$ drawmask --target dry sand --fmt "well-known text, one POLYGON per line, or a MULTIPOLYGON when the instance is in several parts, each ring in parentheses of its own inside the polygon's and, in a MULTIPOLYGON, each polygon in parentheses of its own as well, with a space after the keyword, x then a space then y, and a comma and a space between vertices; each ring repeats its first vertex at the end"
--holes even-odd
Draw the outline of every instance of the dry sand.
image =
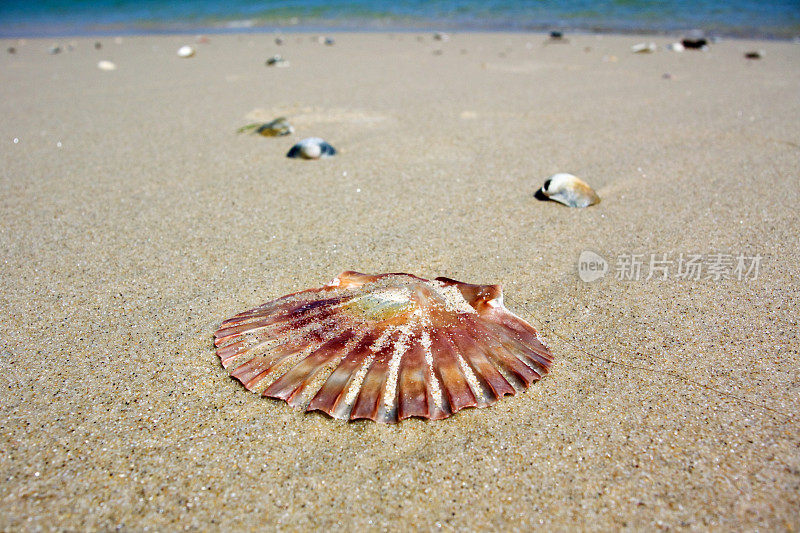
POLYGON ((725 40, 705 52, 631 54, 630 45, 650 38, 573 36, 569 45, 542 46, 543 35, 458 33, 445 43, 412 34, 340 34, 330 48, 301 33, 278 48, 270 35, 215 35, 188 60, 175 51, 193 38, 166 36, 114 40, 77 39, 72 50, 49 56, 50 40, 3 41, 0 56, 2 308, 5 324, 0 353, 0 528, 7 530, 368 529, 618 529, 790 529, 800 526, 800 377, 798 371, 800 104, 800 44, 725 40), (398 271, 504 285, 507 305, 538 327, 557 358, 551 375, 524 394, 438 422, 410 420, 395 426, 337 421, 250 394, 221 368, 210 338, 222 319, 285 293, 322 284, 347 268, 371 273, 398 271), (716 253, 763 255, 757 280, 617 280, 614 266, 621 253, 716 253), (582 211, 532 198, 549 173, 577 173, 596 188, 603 203, 582 211), (252 119, 287 115, 298 127, 294 136, 270 139, 233 133, 252 119), (335 158, 314 163, 284 158, 294 140, 322 136, 341 151, 335 158), (590 248, 612 263, 604 280, 589 284, 577 278, 576 258, 590 248), (268 68, 263 61, 276 52, 290 60, 290 68, 268 68), (762 60, 747 61, 745 50, 765 49, 762 60), (97 69, 102 58, 117 63, 116 72, 97 69))

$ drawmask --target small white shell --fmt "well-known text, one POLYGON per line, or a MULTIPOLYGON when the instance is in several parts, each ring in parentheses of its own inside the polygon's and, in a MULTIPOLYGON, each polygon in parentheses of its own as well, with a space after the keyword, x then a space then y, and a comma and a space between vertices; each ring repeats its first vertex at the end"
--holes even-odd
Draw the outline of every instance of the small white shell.
POLYGON ((656 51, 657 47, 655 43, 651 42, 649 43, 639 43, 631 47, 631 51, 634 53, 652 53, 656 51))
POLYGON ((97 67, 101 70, 108 71, 112 71, 117 69, 117 67, 113 62, 106 60, 102 60, 98 62, 97 67))
POLYGON ((291 158, 314 159, 318 159, 322 157, 329 157, 336 154, 336 150, 329 144, 320 138, 313 137, 304 139, 293 146, 287 154, 287 157, 291 158))
POLYGON ((178 49, 177 54, 180 58, 187 58, 191 57, 195 55, 195 48, 189 45, 184 45, 178 49))
POLYGON ((680 42, 675 42, 667 45, 666 48, 674 52, 681 52, 685 51, 685 49, 684 45, 680 42))
POLYGON ((541 193, 547 198, 571 207, 583 208, 596 204, 600 202, 600 198, 589 185, 572 174, 564 173, 559 173, 551 176, 547 179, 541 189, 541 193))

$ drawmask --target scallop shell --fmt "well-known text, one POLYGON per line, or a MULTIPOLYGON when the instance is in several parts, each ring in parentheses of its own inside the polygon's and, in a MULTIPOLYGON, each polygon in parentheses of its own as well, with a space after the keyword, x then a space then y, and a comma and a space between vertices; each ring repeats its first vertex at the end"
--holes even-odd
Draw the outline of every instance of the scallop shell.
POLYGON ((249 124, 239 129, 238 133, 249 131, 264 136, 283 136, 288 135, 294 132, 294 129, 285 117, 279 117, 268 123, 257 123, 249 124))
POLYGON ((348 270, 324 286, 284 296, 224 321, 214 338, 222 365, 248 389, 266 397, 282 399, 294 407, 303 407, 308 411, 318 410, 340 420, 368 419, 391 424, 410 417, 443 419, 466 407, 487 407, 503 397, 524 390, 547 373, 553 358, 534 328, 505 308, 499 285, 473 285, 446 278, 428 280, 407 274, 366 275, 348 270))
POLYGON ((320 138, 312 137, 301 140, 291 148, 287 154, 288 158, 318 159, 322 157, 329 157, 336 154, 336 149, 320 138))
POLYGON ((184 45, 177 50, 177 55, 182 58, 189 58, 195 55, 195 48, 189 45, 184 45))
POLYGON ((590 186, 586 183, 572 174, 564 173, 559 173, 551 176, 546 180, 540 191, 545 197, 571 207, 583 208, 596 204, 600 202, 600 198, 590 186))

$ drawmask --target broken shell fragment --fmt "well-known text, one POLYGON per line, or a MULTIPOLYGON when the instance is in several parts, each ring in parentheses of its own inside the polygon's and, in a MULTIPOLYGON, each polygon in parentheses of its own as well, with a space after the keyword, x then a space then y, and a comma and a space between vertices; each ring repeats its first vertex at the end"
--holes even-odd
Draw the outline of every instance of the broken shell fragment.
POLYGON ((290 63, 281 56, 277 54, 267 59, 266 64, 267 66, 284 67, 288 67, 290 63))
POLYGON ((255 123, 249 124, 239 129, 237 133, 249 132, 258 134, 269 137, 276 136, 283 136, 288 135, 294 132, 294 129, 285 117, 279 117, 267 123, 255 123))
POLYGON ((117 67, 113 62, 106 60, 102 60, 98 62, 97 67, 101 70, 108 71, 112 71, 117 69, 117 67))
POLYGON ((631 51, 634 53, 652 53, 656 51, 657 47, 655 43, 651 42, 649 43, 639 43, 631 47, 631 51))
POLYGON ((189 58, 195 55, 195 48, 189 45, 184 45, 177 50, 177 55, 182 58, 189 58))
POLYGON ((215 335, 216 352, 227 371, 250 391, 311 411, 318 410, 343 420, 367 419, 390 424, 411 417, 444 419, 465 407, 488 407, 504 396, 519 393, 548 373, 553 357, 534 328, 505 308, 499 285, 473 285, 446 278, 428 280, 407 274, 368 275, 346 271, 325 286, 284 296, 224 321, 215 335))
POLYGON ((313 137, 304 139, 299 142, 292 147, 287 154, 287 157, 291 158, 314 159, 318 159, 322 157, 329 157, 336 154, 335 148, 320 138, 313 137))
POLYGON ((572 174, 564 173, 558 173, 549 177, 539 191, 547 198, 571 207, 583 208, 596 204, 600 202, 600 198, 590 186, 586 183, 572 174))

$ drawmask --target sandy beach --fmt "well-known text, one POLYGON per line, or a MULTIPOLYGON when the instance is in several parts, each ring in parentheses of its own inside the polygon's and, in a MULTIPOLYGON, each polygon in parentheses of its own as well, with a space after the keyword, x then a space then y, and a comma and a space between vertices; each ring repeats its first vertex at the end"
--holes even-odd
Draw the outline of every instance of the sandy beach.
POLYGON ((799 530, 800 526, 800 349, 797 308, 800 303, 800 43, 723 39, 705 51, 667 52, 668 36, 568 35, 568 44, 545 44, 545 34, 455 34, 440 42, 427 33, 341 34, 327 47, 312 34, 286 34, 280 47, 269 34, 210 35, 206 44, 192 36, 3 40, 0 52, 0 203, 0 305, 7 324, 0 348, 0 530, 96 530, 533 530, 799 530), (223 319, 290 292, 322 285, 342 271, 397 272, 503 285, 506 306, 536 327, 556 358, 549 377, 486 409, 467 409, 443 421, 408 420, 396 425, 339 421, 250 393, 221 367, 211 337, 223 319), (588 181, 603 201, 581 210, 533 198, 547 176, 568 171, 588 181), (322 136, 340 152, 328 160, 302 161, 284 157, 294 141, 322 136), (287 116, 297 131, 286 138, 235 134, 242 125, 287 116), (582 251, 594 251, 609 264, 605 277, 590 283, 579 278, 578 259, 582 251), (701 255, 701 279, 677 275, 678 258, 701 255), (653 41, 656 53, 632 54, 631 45, 653 41), (289 61, 288 69, 264 66, 274 53, 289 61), (736 271, 737 261, 757 258, 757 270, 736 271), (186 43, 196 47, 194 58, 179 58, 175 52, 186 43), (640 272, 624 269, 630 258, 642 259, 640 272), (113 61, 116 71, 98 70, 100 60, 113 61), (745 59, 750 50, 764 50, 762 59, 745 59))

